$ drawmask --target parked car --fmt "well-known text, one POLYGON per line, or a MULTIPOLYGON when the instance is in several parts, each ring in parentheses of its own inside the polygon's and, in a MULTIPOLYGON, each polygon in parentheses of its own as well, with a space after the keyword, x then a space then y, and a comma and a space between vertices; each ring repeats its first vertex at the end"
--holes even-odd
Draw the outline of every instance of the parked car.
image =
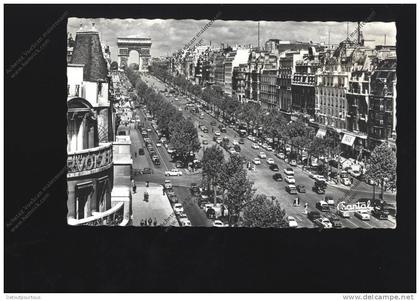
POLYGON ((223 222, 219 220, 215 220, 213 223, 213 226, 216 227, 226 227, 226 226, 223 222))
POLYGON ((180 220, 179 220, 182 227, 190 227, 192 226, 190 220, 186 218, 180 218, 180 220))
POLYGON ((386 210, 382 209, 378 209, 374 208, 371 213, 375 218, 382 220, 388 220, 389 212, 386 210))
POLYGON ((306 190, 304 185, 297 185, 296 188, 299 193, 306 193, 306 190))
POLYGON ((294 167, 298 165, 297 164, 296 160, 290 160, 289 164, 294 167))
POLYGON ((284 169, 284 172, 285 174, 290 176, 294 176, 294 171, 293 169, 289 167, 289 168, 284 169))
POLYGON ((182 172, 179 170, 175 168, 176 169, 168 170, 170 171, 165 171, 165 176, 182 176, 182 172))
POLYGON ((148 168, 144 168, 142 171, 143 174, 152 174, 152 169, 147 167, 148 168))
POLYGON ((210 124, 212 126, 216 126, 216 122, 215 121, 211 121, 210 124))
POLYGON ((275 171, 279 171, 279 168, 277 164, 270 164, 269 168, 271 169, 269 170, 275 171))
POLYGON ((291 216, 288 216, 287 218, 288 226, 291 228, 297 228, 298 226, 298 224, 295 218, 291 216))
POLYGON ((341 183, 346 186, 351 186, 351 182, 349 178, 341 178, 341 183))
POLYGON ((191 190, 191 194, 194 196, 198 196, 200 193, 200 191, 198 185, 195 183, 191 183, 190 190, 191 190))
POLYGON ((238 145, 234 145, 234 149, 236 152, 240 152, 241 150, 240 146, 238 145))
POLYGON ((256 143, 252 143, 251 148, 255 149, 259 149, 259 145, 256 143))
POLYGON ((138 153, 140 155, 144 155, 145 153, 143 148, 139 148, 138 153))
POLYGON ((344 218, 350 218, 350 212, 348 210, 338 209, 337 212, 338 215, 344 218))
POLYGON ((295 185, 287 185, 286 187, 285 185, 285 190, 290 194, 297 194, 297 190, 295 185))
POLYGON ((184 211, 182 204, 179 203, 175 203, 173 206, 174 212, 177 214, 183 213, 184 211))
POLYGON ((266 161, 266 163, 270 165, 275 163, 273 159, 271 158, 267 158, 266 161))
POLYGON ((330 207, 329 207, 328 203, 325 203, 327 202, 321 200, 316 203, 316 208, 323 212, 328 212, 330 211, 330 207))
POLYGON ((245 143, 243 138, 240 138, 239 140, 239 144, 244 144, 245 143))
POLYGON ((202 139, 202 144, 204 145, 208 145, 208 141, 204 139, 203 141, 202 139))
POLYGON ((256 138, 254 136, 250 135, 247 137, 250 141, 255 142, 256 140, 256 138))
POLYGON ((214 135, 218 137, 222 134, 218 131, 215 131, 214 134, 214 135))
POLYGON ((159 158, 155 158, 152 160, 153 164, 158 166, 161 165, 159 158))
POLYGON ((254 158, 252 162, 256 165, 260 165, 261 163, 260 159, 258 158, 254 158))
POLYGON ((278 182, 284 181, 283 180, 282 175, 280 173, 276 173, 273 175, 273 179, 278 182))
POLYGON ((356 211, 354 214, 354 216, 362 220, 370 220, 370 215, 367 211, 363 211, 359 210, 361 211, 356 211))

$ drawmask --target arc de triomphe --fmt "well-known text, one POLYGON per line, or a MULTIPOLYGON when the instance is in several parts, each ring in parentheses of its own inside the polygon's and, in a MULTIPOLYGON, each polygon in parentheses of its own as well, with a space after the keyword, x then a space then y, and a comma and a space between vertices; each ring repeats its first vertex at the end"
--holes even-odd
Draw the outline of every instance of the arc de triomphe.
POLYGON ((152 43, 150 38, 126 38, 122 37, 117 39, 118 55, 118 64, 119 68, 124 68, 122 67, 127 66, 129 54, 131 50, 137 51, 139 55, 139 61, 137 62, 139 66, 139 71, 146 72, 148 71, 148 67, 150 63, 150 57, 151 59, 150 50, 152 43))

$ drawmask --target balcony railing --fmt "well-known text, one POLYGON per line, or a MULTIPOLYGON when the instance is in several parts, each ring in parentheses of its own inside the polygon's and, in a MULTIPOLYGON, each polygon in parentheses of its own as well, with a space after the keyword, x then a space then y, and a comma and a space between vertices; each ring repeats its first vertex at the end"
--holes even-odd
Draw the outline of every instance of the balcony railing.
POLYGON ((104 171, 112 166, 113 162, 113 154, 112 143, 108 143, 105 145, 93 148, 87 149, 72 153, 68 153, 67 162, 67 178, 89 175, 104 171))

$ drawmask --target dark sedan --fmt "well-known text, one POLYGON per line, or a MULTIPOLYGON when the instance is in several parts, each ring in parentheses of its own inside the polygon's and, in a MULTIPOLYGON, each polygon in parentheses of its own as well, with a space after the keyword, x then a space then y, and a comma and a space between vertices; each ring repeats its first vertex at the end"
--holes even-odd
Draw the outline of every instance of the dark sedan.
POLYGON ((298 192, 301 193, 306 193, 306 190, 304 185, 297 185, 296 187, 298 192))
POLYGON ((279 171, 279 168, 277 164, 272 164, 269 166, 270 170, 278 172, 276 171, 279 171))
POLYGON ((150 168, 144 168, 142 172, 144 174, 152 174, 152 169, 150 168))
POLYGON ((282 175, 280 173, 276 173, 273 175, 273 179, 278 182, 284 181, 283 180, 282 175))

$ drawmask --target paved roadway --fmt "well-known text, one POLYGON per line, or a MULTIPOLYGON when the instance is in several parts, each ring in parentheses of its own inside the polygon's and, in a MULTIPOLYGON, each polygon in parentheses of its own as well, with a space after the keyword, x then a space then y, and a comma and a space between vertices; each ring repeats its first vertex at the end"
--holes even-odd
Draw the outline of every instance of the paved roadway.
MULTIPOLYGON (((295 196, 289 195, 285 190, 286 182, 275 182, 272 178, 273 173, 268 167, 265 160, 261 160, 262 164, 256 167, 256 171, 249 171, 248 174, 250 180, 254 181, 254 187, 257 188, 257 193, 263 193, 269 196, 275 196, 287 213, 295 217, 301 227, 313 227, 312 222, 308 220, 304 211, 303 207, 293 207, 292 201, 295 196)), ((198 129, 200 142, 204 139, 208 140, 208 145, 203 147, 209 147, 214 144, 211 121, 216 121, 217 126, 213 126, 215 132, 220 122, 206 112, 203 119, 197 114, 184 110, 185 105, 189 100, 185 97, 179 97, 177 102, 174 97, 168 97, 177 108, 181 108, 182 112, 186 118, 190 118, 197 128, 199 124, 203 124, 209 129, 209 133, 205 133, 198 129)), ((294 167, 296 183, 304 185, 307 192, 304 194, 299 194, 299 197, 304 200, 301 204, 307 202, 309 207, 309 211, 315 210, 315 203, 325 196, 312 192, 313 181, 302 169, 294 167)), ((363 221, 353 216, 348 219, 341 219, 344 226, 351 228, 395 228, 394 222, 379 220, 371 216, 371 221, 363 221)), ((282 173, 284 168, 289 167, 288 164, 274 156, 274 152, 269 152, 263 149, 257 150, 251 148, 252 142, 245 138, 245 144, 240 144, 241 150, 241 155, 250 160, 257 157, 260 151, 264 151, 268 158, 273 158, 282 173)), ((372 187, 365 183, 361 183, 351 194, 355 200, 364 197, 372 197, 372 187)), ((341 185, 329 185, 327 189, 327 194, 332 195, 337 202, 349 189, 341 185)), ((188 175, 172 181, 182 186, 189 186, 191 182, 199 183, 202 176, 194 176, 188 175)), ((164 162, 157 170, 156 174, 162 174, 162 167, 168 169, 172 168, 170 158, 162 147, 159 154, 164 162)), ((158 91, 165 89, 165 85, 157 79, 149 75, 146 80, 148 84, 155 87, 158 91)), ((240 140, 235 131, 227 127, 227 133, 221 133, 221 137, 227 136, 232 144, 233 139, 240 140)), ((395 194, 386 193, 384 197, 387 202, 395 203, 395 194)), ((157 136, 153 132, 152 140, 156 141, 157 136)), ((200 160, 202 156, 202 149, 197 155, 200 160)), ((229 156, 228 152, 224 152, 226 160, 229 156)), ((140 113, 141 119, 144 120, 144 116, 140 113)), ((154 179, 155 175, 149 177, 154 179)))

